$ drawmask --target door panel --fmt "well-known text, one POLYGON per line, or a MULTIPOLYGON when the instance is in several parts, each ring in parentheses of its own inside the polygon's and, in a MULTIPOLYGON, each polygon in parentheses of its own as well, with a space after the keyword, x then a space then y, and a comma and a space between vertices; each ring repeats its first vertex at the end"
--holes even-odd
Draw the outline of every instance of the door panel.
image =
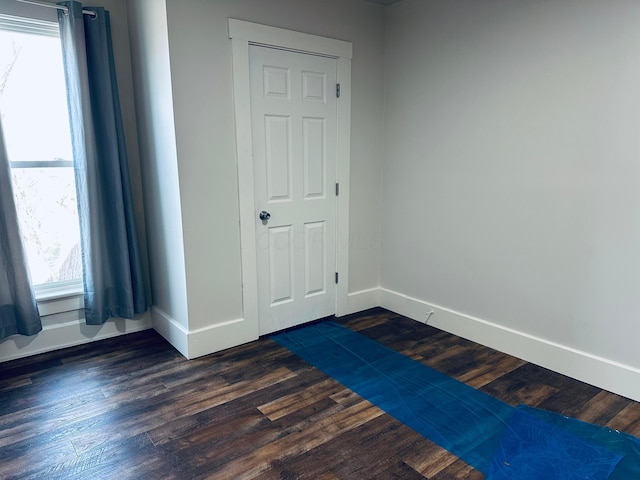
POLYGON ((265 334, 335 314, 336 287, 333 274, 336 262, 336 199, 334 189, 336 174, 337 105, 334 90, 337 76, 335 59, 255 46, 250 46, 250 69, 257 247, 258 291, 260 334, 265 334), (262 210, 270 214, 269 220, 260 220, 258 215, 262 210))
POLYGON ((291 190, 292 186, 291 169, 291 155, 290 148, 291 132, 291 121, 290 117, 266 115, 264 118, 266 164, 268 201, 281 200, 291 200, 291 190))
POLYGON ((270 289, 271 293, 270 304, 275 305, 293 301, 294 296, 293 291, 293 266, 294 260, 293 237, 293 230, 291 225, 269 228, 269 240, 268 253, 269 251, 270 289))
POLYGON ((327 239, 325 226, 326 222, 317 222, 307 223, 304 225, 305 253, 305 296, 307 297, 326 293, 325 288, 327 284, 327 276, 325 260, 327 239))
POLYGON ((304 181, 304 197, 307 199, 315 197, 320 198, 325 196, 326 188, 326 171, 324 146, 326 142, 325 133, 325 120, 321 118, 308 118, 303 118, 303 133, 304 181))

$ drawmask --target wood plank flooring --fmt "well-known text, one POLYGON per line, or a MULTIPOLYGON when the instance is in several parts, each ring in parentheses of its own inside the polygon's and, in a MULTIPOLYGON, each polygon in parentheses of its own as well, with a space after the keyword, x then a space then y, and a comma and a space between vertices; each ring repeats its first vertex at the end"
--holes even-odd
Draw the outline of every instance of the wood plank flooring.
MULTIPOLYGON (((285 479, 482 479, 483 475, 267 338, 195 360, 186 361, 154 331, 147 331, 0 364, 0 478, 5 479, 285 479)), ((525 403, 640 436, 640 404, 378 308, 377 309, 337 321, 383 344, 511 404, 525 403)))

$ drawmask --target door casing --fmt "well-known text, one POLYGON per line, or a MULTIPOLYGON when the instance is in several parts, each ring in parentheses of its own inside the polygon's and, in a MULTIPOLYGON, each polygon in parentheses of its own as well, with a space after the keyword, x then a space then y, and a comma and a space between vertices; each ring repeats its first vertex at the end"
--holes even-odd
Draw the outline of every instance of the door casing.
POLYGON ((348 314, 349 248, 349 189, 350 155, 351 91, 351 73, 352 43, 229 18, 228 22, 232 51, 234 96, 240 223, 243 315, 242 327, 247 337, 257 338, 259 329, 255 217, 253 157, 251 119, 249 61, 249 44, 260 45, 335 58, 337 62, 337 80, 341 87, 337 107, 337 158, 336 181, 341 185, 337 199, 336 224, 336 260, 339 277, 336 295, 336 316, 348 314))

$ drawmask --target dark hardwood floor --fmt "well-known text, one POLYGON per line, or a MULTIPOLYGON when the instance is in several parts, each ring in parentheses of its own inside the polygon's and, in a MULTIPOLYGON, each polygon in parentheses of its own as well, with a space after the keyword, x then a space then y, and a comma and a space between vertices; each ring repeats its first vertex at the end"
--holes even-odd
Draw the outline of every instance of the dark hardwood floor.
MULTIPOLYGON (((0 479, 66 478, 91 479, 298 479, 442 479, 483 479, 481 474, 267 338, 188 362, 154 331, 147 331, 0 364, 0 479)), ((510 404, 525 403, 640 436, 640 404, 378 308, 338 321, 365 335, 510 404)))

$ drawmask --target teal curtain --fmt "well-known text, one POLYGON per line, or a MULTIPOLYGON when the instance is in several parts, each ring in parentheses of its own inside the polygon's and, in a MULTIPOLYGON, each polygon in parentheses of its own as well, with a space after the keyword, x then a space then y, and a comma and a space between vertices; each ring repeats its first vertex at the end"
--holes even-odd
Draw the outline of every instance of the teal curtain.
POLYGON ((27 335, 33 335, 42 330, 42 326, 30 280, 27 264, 19 228, 11 180, 11 172, 6 152, 2 130, 0 125, 0 339, 16 334, 27 335))
POLYGON ((84 7, 96 15, 83 15, 83 6, 77 1, 59 2, 68 8, 68 12, 58 11, 70 118, 80 226, 84 283, 85 323, 98 325, 113 317, 133 318, 135 314, 145 312, 148 306, 144 283, 140 250, 137 236, 128 161, 114 65, 109 13, 102 8, 84 7))

